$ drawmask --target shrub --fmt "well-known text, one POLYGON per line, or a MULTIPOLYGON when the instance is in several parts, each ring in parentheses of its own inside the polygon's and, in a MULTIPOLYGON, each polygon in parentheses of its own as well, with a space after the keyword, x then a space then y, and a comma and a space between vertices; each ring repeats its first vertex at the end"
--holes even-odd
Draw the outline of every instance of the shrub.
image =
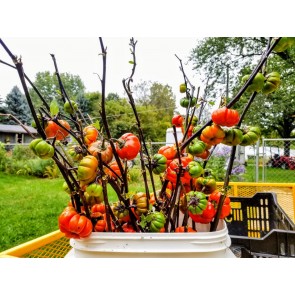
POLYGON ((142 180, 142 178, 141 169, 137 167, 134 167, 130 169, 128 175, 130 181, 133 182, 141 182, 142 180))
POLYGON ((12 156, 13 160, 24 160, 36 158, 36 157, 32 151, 29 147, 30 146, 22 145, 15 145, 14 149, 13 147, 12 156))
POLYGON ((4 144, 0 142, 0 171, 5 171, 7 162, 7 153, 5 149, 5 145, 4 144))

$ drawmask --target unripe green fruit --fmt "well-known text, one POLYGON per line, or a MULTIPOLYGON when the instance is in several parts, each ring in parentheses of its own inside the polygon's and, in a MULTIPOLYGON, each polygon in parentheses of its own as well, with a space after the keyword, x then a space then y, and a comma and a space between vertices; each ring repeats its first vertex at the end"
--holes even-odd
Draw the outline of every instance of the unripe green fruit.
POLYGON ((264 94, 268 94, 273 92, 279 88, 281 82, 280 78, 280 74, 277 72, 273 72, 266 75, 266 80, 263 87, 262 92, 264 94))
POLYGON ((179 90, 180 88, 180 93, 185 93, 187 89, 186 84, 180 84, 179 90))
POLYGON ((294 37, 282 37, 278 43, 273 50, 275 52, 280 53, 278 52, 283 52, 289 48, 294 45, 295 40, 294 37))
POLYGON ((75 101, 71 100, 70 102, 68 101, 65 102, 64 106, 64 110, 66 113, 73 114, 77 111, 78 107, 77 103, 75 101), (71 101, 71 105, 70 103, 71 101), (72 104, 72 108, 71 106, 72 104))
POLYGON ((225 136, 222 142, 223 144, 231 146, 235 146, 240 144, 242 142, 243 138, 243 134, 242 130, 241 130, 237 128, 233 128, 231 129, 225 130, 225 136))
MULTIPOLYGON (((261 73, 257 73, 255 77, 253 79, 251 83, 247 88, 247 91, 250 92, 260 92, 262 89, 264 85, 265 78, 263 74, 261 73)), ((250 75, 246 75, 242 78, 242 82, 244 83, 249 79, 250 75)))

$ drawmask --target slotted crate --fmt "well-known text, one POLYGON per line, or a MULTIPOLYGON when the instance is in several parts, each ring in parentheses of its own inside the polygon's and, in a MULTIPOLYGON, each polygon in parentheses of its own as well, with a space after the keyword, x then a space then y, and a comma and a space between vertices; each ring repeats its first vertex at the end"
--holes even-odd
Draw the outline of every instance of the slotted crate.
POLYGON ((232 244, 232 249, 241 249, 241 258, 252 257, 295 257, 295 225, 292 221, 280 206, 277 201, 276 194, 272 193, 257 193, 252 197, 231 197, 231 214, 226 220, 228 229, 232 244))

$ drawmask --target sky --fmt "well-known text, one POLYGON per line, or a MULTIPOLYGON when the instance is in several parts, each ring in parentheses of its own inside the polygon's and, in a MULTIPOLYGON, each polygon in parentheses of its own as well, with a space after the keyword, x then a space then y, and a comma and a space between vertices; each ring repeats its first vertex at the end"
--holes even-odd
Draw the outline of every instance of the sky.
MULTIPOLYGON (((104 44, 107 48, 107 60, 106 93, 114 92, 123 97, 124 91, 122 79, 130 76, 132 65, 128 62, 132 59, 129 43, 131 37, 137 41, 136 50, 136 55, 137 65, 134 77, 133 85, 146 81, 158 82, 162 84, 171 86, 172 90, 178 101, 183 96, 179 91, 179 86, 183 81, 183 75, 179 68, 180 63, 175 54, 182 60, 185 72, 191 82, 196 88, 202 85, 193 67, 192 62, 188 62, 188 57, 200 38, 154 37, 140 37, 132 36, 130 37, 103 37, 104 44)), ((22 56, 24 71, 33 82, 37 72, 47 71, 54 72, 54 65, 50 54, 54 54, 57 62, 58 68, 60 73, 65 72, 75 75, 79 75, 85 85, 87 92, 97 91, 101 92, 101 87, 98 75, 102 75, 102 59, 99 53, 101 52, 98 38, 91 37, 41 38, 43 37, 13 38, 1 38, 14 55, 22 56)), ((22 90, 17 71, 5 65, 0 64, 0 97, 5 97, 11 91, 12 87, 16 85, 22 90)), ((11 64, 11 60, 2 47, 0 47, 0 59, 11 64)))

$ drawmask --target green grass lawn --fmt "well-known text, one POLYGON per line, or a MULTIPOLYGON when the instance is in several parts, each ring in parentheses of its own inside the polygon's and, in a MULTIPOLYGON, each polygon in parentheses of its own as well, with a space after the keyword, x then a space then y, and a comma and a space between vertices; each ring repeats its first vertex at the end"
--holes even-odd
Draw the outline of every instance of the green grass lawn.
POLYGON ((53 179, 45 179, 23 176, 9 175, 0 173, 0 210, 1 214, 0 225, 1 230, 0 243, 0 251, 7 249, 49 233, 58 229, 57 217, 69 201, 69 197, 62 189, 63 178, 53 179))
MULTIPOLYGON (((264 182, 275 183, 294 183, 295 181, 295 170, 285 170, 281 168, 276 168, 264 167, 264 182)), ((250 163, 246 168, 246 172, 243 176, 243 181, 252 182, 256 182, 256 169, 255 165, 250 163)), ((263 182, 263 168, 260 166, 258 170, 259 176, 258 180, 259 182, 263 182)))
MULTIPOLYGON (((58 216, 66 206, 70 200, 68 194, 63 191, 62 186, 64 181, 62 177, 54 179, 44 179, 28 176, 15 175, 5 174, 0 171, 0 212, 1 216, 0 223, 1 232, 0 241, 0 252, 54 231, 58 229, 58 216)), ((134 192, 143 190, 142 181, 136 177, 129 187, 129 191, 134 192)), ((109 186, 108 193, 110 202, 117 200, 116 194, 109 186)))

